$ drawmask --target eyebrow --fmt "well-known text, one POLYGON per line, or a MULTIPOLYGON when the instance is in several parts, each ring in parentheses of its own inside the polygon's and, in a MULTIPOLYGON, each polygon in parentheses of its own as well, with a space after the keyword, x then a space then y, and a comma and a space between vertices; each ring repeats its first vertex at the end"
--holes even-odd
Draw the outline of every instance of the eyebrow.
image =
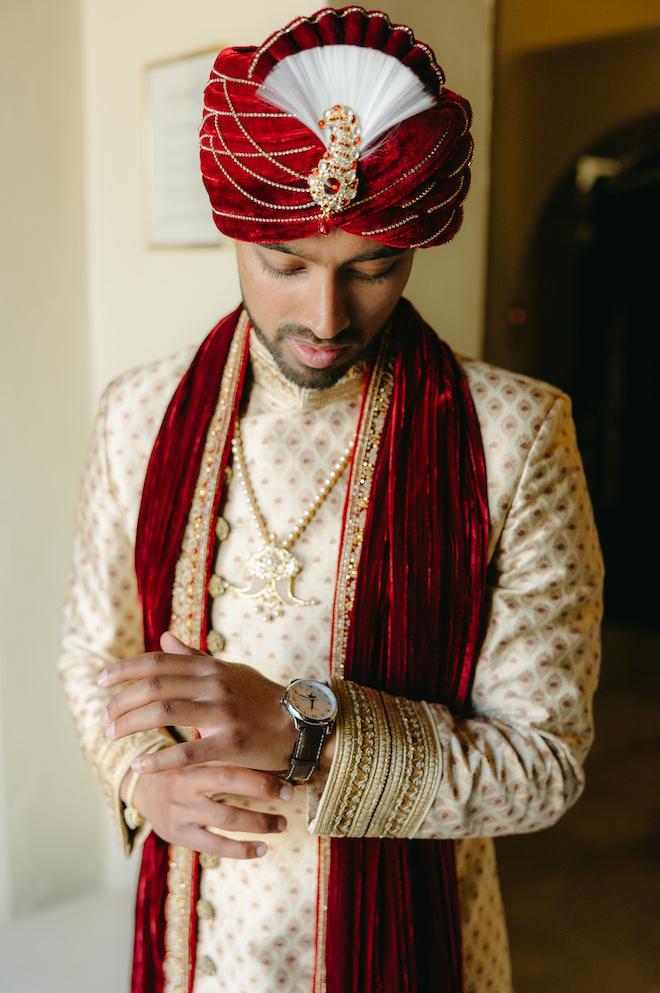
MULTIPOLYGON (((370 252, 366 252, 347 260, 343 265, 373 261, 388 258, 398 257, 404 255, 407 250, 390 246, 383 246, 382 248, 370 252)), ((287 255, 299 258, 314 263, 319 261, 316 258, 302 251, 293 250, 287 243, 256 243, 257 247, 277 251, 287 255)))

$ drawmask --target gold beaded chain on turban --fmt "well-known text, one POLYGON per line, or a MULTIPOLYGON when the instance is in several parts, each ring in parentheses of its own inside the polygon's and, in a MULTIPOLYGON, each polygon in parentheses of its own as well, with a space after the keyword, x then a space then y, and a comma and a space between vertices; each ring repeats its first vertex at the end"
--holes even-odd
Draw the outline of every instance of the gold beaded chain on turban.
POLYGON ((391 24, 384 13, 351 6, 342 10, 324 9, 309 18, 299 18, 272 36, 259 48, 228 48, 219 53, 205 93, 204 116, 200 132, 201 166, 216 225, 224 234, 242 241, 270 242, 294 240, 330 231, 334 227, 396 247, 432 246, 448 242, 459 229, 469 185, 472 150, 470 103, 444 87, 444 76, 430 48, 416 41, 410 28, 391 24))

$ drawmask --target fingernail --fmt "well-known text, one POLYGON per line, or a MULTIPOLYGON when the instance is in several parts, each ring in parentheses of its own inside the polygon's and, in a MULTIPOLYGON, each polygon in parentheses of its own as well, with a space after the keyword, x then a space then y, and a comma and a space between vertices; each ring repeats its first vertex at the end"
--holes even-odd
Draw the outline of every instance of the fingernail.
POLYGON ((106 732, 106 737, 113 738, 115 734, 115 722, 111 722, 113 723, 108 724, 105 730, 106 732))
POLYGON ((105 685, 108 681, 108 673, 106 669, 97 677, 97 683, 101 685, 105 685))
POLYGON ((281 786, 280 792, 280 799, 286 802, 292 799, 294 792, 293 788, 290 783, 286 783, 281 786))
POLYGON ((138 758, 133 759, 131 763, 131 769, 135 772, 139 774, 142 770, 143 763, 141 757, 136 757, 138 758))
POLYGON ((277 830, 281 833, 282 831, 286 831, 286 817, 277 817, 277 830))
POLYGON ((258 845, 255 850, 256 857, 263 857, 267 852, 267 848, 266 844, 262 843, 258 845))
POLYGON ((102 713, 100 717, 101 723, 105 725, 109 724, 109 719, 108 712, 107 708, 105 708, 102 713))

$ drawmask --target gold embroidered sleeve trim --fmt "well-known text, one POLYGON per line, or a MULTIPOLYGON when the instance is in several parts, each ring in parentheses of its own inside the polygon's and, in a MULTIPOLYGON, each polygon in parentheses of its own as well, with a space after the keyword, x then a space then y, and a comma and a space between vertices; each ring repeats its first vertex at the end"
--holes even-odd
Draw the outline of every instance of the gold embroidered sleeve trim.
POLYGON ((124 777, 129 770, 132 760, 154 746, 160 745, 165 748, 174 743, 174 738, 164 729, 140 732, 116 741, 111 740, 106 736, 104 728, 100 726, 89 746, 89 753, 96 773, 101 782, 117 833, 122 843, 125 856, 129 856, 136 846, 148 833, 151 827, 145 821, 137 832, 130 831, 124 820, 122 803, 119 796, 119 790, 124 777))
POLYGON ((390 771, 383 794, 368 830, 368 836, 409 838, 414 836, 439 788, 441 772, 441 759, 433 726, 426 704, 382 693, 394 745, 390 771))
POLYGON ((309 827, 314 834, 336 837, 413 837, 438 791, 442 770, 441 755, 430 714, 425 704, 397 697, 335 678, 331 684, 338 698, 337 741, 336 752, 324 791, 309 827))

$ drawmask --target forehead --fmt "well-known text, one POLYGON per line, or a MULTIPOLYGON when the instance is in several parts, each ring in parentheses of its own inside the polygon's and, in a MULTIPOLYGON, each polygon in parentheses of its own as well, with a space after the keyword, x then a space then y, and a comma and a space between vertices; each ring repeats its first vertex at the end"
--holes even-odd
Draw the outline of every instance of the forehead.
POLYGON ((412 252, 412 250, 392 247, 371 239, 351 234, 340 229, 334 229, 327 235, 320 235, 292 241, 269 243, 253 243, 254 248, 295 257, 311 264, 340 266, 352 263, 399 257, 412 252))

